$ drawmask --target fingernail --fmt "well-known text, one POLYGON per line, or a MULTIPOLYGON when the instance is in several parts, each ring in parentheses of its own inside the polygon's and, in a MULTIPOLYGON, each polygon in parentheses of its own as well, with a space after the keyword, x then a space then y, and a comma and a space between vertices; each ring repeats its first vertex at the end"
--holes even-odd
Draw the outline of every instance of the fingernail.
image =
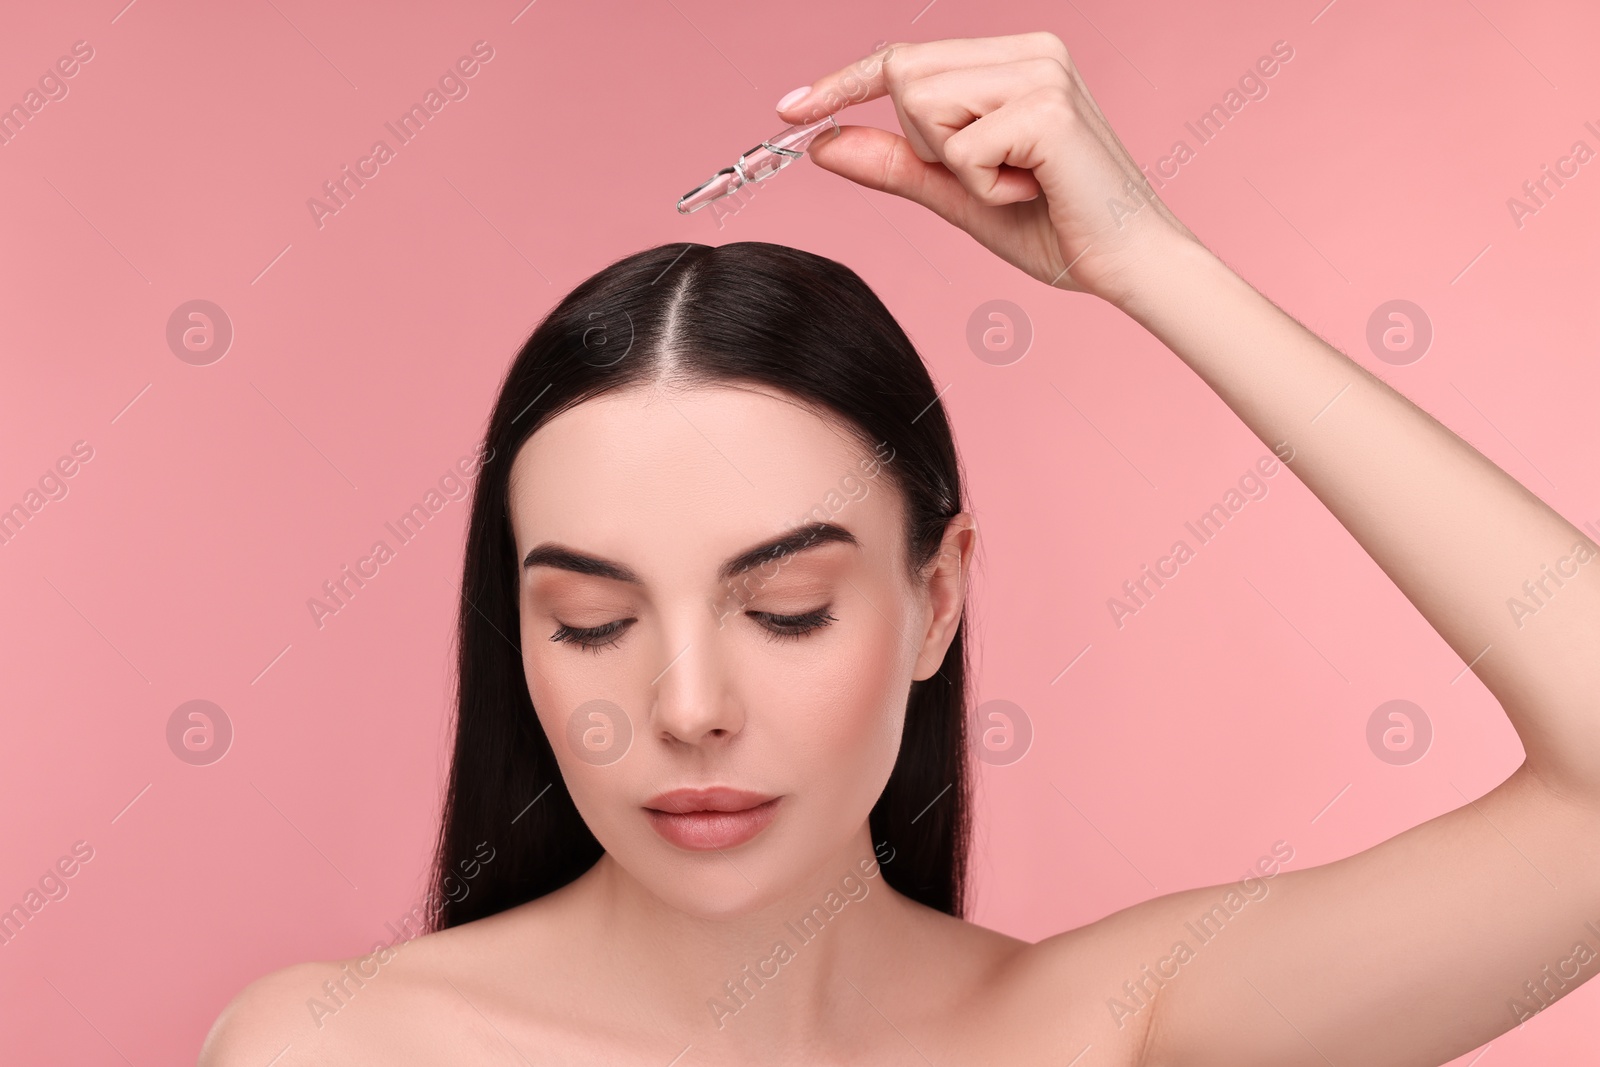
POLYGON ((797 103, 811 90, 811 86, 807 85, 795 89, 786 94, 777 102, 776 109, 781 111, 797 103))

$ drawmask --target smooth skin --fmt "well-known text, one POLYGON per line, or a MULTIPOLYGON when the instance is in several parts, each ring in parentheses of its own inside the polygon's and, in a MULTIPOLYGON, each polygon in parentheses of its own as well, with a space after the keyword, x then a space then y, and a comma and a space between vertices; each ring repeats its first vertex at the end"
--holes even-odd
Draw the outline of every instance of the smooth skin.
MULTIPOLYGON (((481 1062, 694 1064, 771 1063, 1182 1065, 1442 1064, 1516 1025, 1510 1000, 1531 1001, 1525 981, 1564 994, 1600 970, 1588 921, 1600 922, 1600 589, 1593 542, 1448 429, 1281 311, 1213 255, 1157 198, 1100 113, 1059 38, 1039 34, 894 45, 815 81, 780 117, 799 123, 887 94, 905 134, 854 126, 810 146, 815 163, 847 179, 921 203, 1035 279, 1111 302, 1161 340, 1289 464, 1500 702, 1526 751, 1523 765, 1490 792, 1356 855, 1308 869, 1283 872, 1138 1013, 1115 1020, 1107 1007, 1233 886, 1163 895, 1032 945, 910 903, 879 878, 722 1028, 705 1013, 706 990, 761 954, 774 922, 806 910, 872 844, 865 827, 815 797, 814 776, 882 775, 886 695, 930 672, 953 636, 975 535, 970 515, 952 521, 938 562, 914 583, 897 578, 892 493, 868 493, 843 519, 861 526, 863 546, 820 548, 770 585, 771 612, 802 611, 829 596, 840 624, 789 645, 759 644, 750 615, 730 630, 702 630, 706 581, 722 557, 812 504, 852 458, 828 423, 760 390, 638 391, 566 412, 564 432, 525 445, 512 475, 555 480, 561 464, 654 437, 673 457, 659 469, 613 464, 618 487, 697 464, 699 505, 648 518, 657 533, 686 523, 678 557, 604 516, 567 529, 515 493, 517 538, 584 538, 640 564, 643 593, 575 583, 563 593, 530 578, 523 627, 546 624, 539 612, 593 609, 573 626, 636 616, 615 656, 633 673, 654 674, 681 648, 693 649, 661 677, 647 735, 661 759, 647 773, 726 766, 794 801, 782 848, 750 849, 746 888, 716 864, 683 864, 614 812, 619 785, 562 769, 609 855, 569 887, 493 917, 411 941, 321 1029, 311 1028, 304 1003, 341 965, 317 962, 272 973, 241 992, 212 1028, 200 1064, 481 1062), (761 671, 826 671, 853 641, 884 640, 862 692, 843 684, 822 695, 836 709, 809 747, 785 750, 786 708, 761 671), (752 488, 727 468, 781 461, 795 470, 790 488, 719 513, 713 502, 744 501, 752 488), (1559 591, 1519 627, 1505 605, 1548 566, 1564 576, 1559 591), (712 896, 674 897, 686 877, 712 896), (829 761, 854 750, 848 770, 829 761)), ((594 684, 543 648, 525 655, 531 688, 555 707, 594 684)))

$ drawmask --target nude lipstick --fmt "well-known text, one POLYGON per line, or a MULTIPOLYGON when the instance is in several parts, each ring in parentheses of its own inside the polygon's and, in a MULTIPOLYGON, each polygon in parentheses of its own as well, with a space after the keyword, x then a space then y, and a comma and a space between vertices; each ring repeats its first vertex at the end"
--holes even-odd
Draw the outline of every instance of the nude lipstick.
POLYGON ((703 789, 679 789, 660 794, 646 802, 644 806, 653 827, 663 839, 686 850, 705 851, 731 848, 749 841, 762 831, 774 818, 780 798, 727 787, 714 787, 703 789))

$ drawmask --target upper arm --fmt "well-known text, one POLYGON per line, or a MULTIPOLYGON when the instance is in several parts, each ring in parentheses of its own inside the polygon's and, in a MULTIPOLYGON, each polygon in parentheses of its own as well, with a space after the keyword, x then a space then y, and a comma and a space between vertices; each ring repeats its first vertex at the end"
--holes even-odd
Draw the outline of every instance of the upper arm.
POLYGON ((1211 887, 1158 897, 1101 920, 1114 934, 1126 976, 1104 979, 1107 1019, 1144 1027, 1140 1065, 1304 1064, 1357 1063, 1369 1066, 1446 1062, 1506 1031, 1600 971, 1600 804, 1560 796, 1521 769, 1488 794, 1348 858, 1252 883, 1211 887))
POLYGON ((214 1022, 202 1045, 196 1067, 259 1067, 272 1061, 291 1045, 304 1027, 306 999, 315 995, 328 972, 326 963, 303 963, 272 972, 250 983, 229 1002, 214 1022))

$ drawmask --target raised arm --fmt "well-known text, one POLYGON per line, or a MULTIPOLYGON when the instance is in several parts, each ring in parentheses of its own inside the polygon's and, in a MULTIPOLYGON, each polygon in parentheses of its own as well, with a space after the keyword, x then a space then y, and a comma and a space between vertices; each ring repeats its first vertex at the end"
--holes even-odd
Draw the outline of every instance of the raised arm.
MULTIPOLYGON (((821 79, 782 115, 794 122, 888 93, 907 136, 860 126, 812 144, 811 155, 824 168, 922 203, 1034 278, 1108 299, 1145 327, 1209 384, 1265 444, 1288 456, 1294 470, 1500 701, 1526 748, 1525 764, 1493 791, 1355 856, 1273 878, 1269 892, 1200 949, 1188 925, 1224 899, 1228 886, 1159 897, 1060 938, 1062 948, 1110 939, 1148 995, 1144 1064, 1410 1064, 1443 1062, 1500 1034, 1600 971, 1600 567, 1594 543, 1497 466, 1396 392, 1285 314, 1202 246, 1155 196, 1094 103, 1060 41, 1048 33, 899 45, 821 79), (1166 982, 1142 978, 1140 965, 1171 958, 1180 940, 1193 952, 1166 982), (1514 612, 1515 599, 1538 609, 1514 612)), ((1128 998, 1119 984, 1105 998, 1128 998)))
POLYGON ((1164 958, 1184 936, 1199 951, 1174 981, 1155 991, 1145 1063, 1408 1064, 1445 1062, 1516 1025, 1600 971, 1600 572, 1595 545, 1519 483, 1408 400, 1291 319, 1199 245, 1181 244, 1149 263, 1150 273, 1121 306, 1193 368, 1264 442, 1293 448, 1290 465, 1502 704, 1525 747, 1525 763, 1493 791, 1353 857, 1273 878, 1269 893, 1202 950, 1184 927, 1223 898, 1217 889, 1176 894, 1140 905, 1121 918, 1133 944, 1164 958))

